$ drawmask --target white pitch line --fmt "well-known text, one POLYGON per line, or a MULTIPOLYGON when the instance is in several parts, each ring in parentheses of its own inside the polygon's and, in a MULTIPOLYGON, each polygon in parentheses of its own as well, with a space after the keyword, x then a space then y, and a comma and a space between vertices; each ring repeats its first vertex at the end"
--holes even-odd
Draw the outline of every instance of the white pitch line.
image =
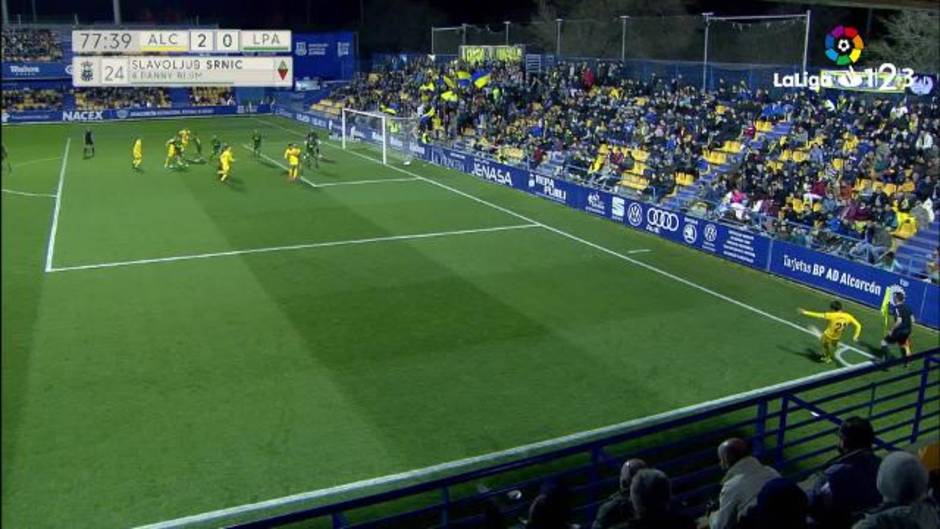
POLYGON ((56 195, 52 194, 42 193, 35 193, 20 191, 9 189, 0 189, 4 193, 15 195, 31 197, 39 197, 56 198, 56 195))
POLYGON ((56 160, 60 160, 60 157, 49 157, 47 158, 35 159, 13 164, 12 165, 13 169, 20 167, 44 162, 56 160))
POLYGON ((413 177, 406 177, 404 178, 398 178, 376 179, 368 180, 348 181, 326 182, 320 182, 315 185, 318 187, 348 186, 351 185, 376 184, 392 182, 401 182, 420 181, 420 179, 413 177))
MULTIPOLYGON (((387 165, 388 168, 420 179, 426 182, 457 194, 553 232, 557 234, 648 270, 723 300, 797 330, 812 335, 811 331, 800 325, 728 296, 647 263, 632 258, 625 254, 610 249, 565 231, 543 223, 504 207, 493 203, 447 185, 393 165, 387 165)), ((351 150, 344 150, 346 153, 383 165, 381 161, 351 150)), ((298 135, 302 134, 277 124, 254 118, 263 123, 274 126, 298 135)), ((342 151, 340 147, 323 141, 323 145, 342 151)), ((862 354, 867 354, 859 349, 852 346, 847 346, 852 350, 862 354)))
POLYGON ((59 216, 62 200, 62 193, 70 146, 71 138, 67 138, 61 165, 58 184, 56 192, 54 196, 55 202, 51 229, 47 247, 46 256, 45 271, 49 272, 53 270, 52 263, 59 216))
POLYGON ((533 224, 521 224, 504 226, 403 235, 312 243, 248 249, 165 257, 93 264, 59 267, 48 271, 57 272, 119 267, 137 265, 203 259, 229 256, 320 248, 405 240, 411 240, 435 238, 450 236, 505 231, 539 227, 533 224))
POLYGON ((412 470, 258 502, 236 506, 136 527, 133 529, 176 529, 196 524, 216 521, 275 508, 280 508, 303 502, 310 502, 360 490, 403 483, 433 475, 465 469, 499 460, 523 456, 560 446, 565 446, 668 421, 672 419, 694 413, 703 413, 736 402, 808 383, 831 376, 836 372, 842 373, 862 369, 861 364, 832 371, 823 372, 792 380, 653 415, 595 429, 580 432, 499 451, 460 459, 412 470))

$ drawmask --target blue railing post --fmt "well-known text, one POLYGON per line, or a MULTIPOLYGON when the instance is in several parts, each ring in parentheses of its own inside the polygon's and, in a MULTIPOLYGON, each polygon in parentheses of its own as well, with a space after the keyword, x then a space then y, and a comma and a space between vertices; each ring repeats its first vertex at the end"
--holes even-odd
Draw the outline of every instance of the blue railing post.
MULTIPOLYGON (((596 446, 591 451, 591 466, 589 472, 589 497, 591 502, 594 503, 600 500, 600 478, 599 467, 604 463, 607 458, 605 451, 601 446, 596 446)), ((590 516, 593 519, 596 515, 596 509, 591 509, 590 516)))
POLYGON ((441 526, 445 529, 449 528, 449 506, 450 502, 449 487, 446 486, 441 489, 442 499, 441 526))
POLYGON ((766 419, 767 420, 767 400, 761 400, 757 406, 757 410, 755 440, 753 446, 755 457, 760 460, 764 457, 765 451, 766 419))
POLYGON ((783 458, 786 427, 787 423, 789 403, 790 399, 786 394, 781 397, 781 408, 777 434, 776 437, 776 442, 774 462, 774 465, 779 471, 783 462, 783 458))
POLYGON ((341 512, 333 513, 331 517, 333 529, 342 529, 348 526, 347 525, 345 518, 341 512))
POLYGON ((926 390, 928 383, 931 355, 924 355, 924 362, 922 370, 920 384, 918 390, 914 420, 912 424, 912 429, 910 441, 911 444, 916 443, 919 433, 926 390))

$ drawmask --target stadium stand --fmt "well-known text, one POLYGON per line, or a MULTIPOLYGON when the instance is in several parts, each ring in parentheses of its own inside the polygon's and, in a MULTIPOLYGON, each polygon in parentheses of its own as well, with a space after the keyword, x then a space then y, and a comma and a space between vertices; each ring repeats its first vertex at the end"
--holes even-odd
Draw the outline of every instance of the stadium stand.
POLYGON ((343 106, 372 111, 421 116, 422 136, 535 170, 624 193, 642 195, 671 207, 697 211, 708 217, 747 226, 785 240, 838 255, 856 257, 883 268, 929 280, 936 242, 937 218, 940 208, 940 153, 933 139, 940 133, 940 108, 934 99, 901 100, 841 95, 832 100, 810 91, 778 93, 720 82, 716 91, 706 93, 678 78, 640 81, 624 77, 617 63, 561 63, 543 75, 525 75, 521 65, 492 63, 474 67, 456 60, 446 65, 419 59, 401 64, 399 69, 368 73, 313 106, 312 110, 335 116, 343 106), (891 241, 874 252, 861 252, 871 221, 889 231, 891 241), (889 250, 900 258, 885 262, 889 250))
POLYGON ((232 88, 226 87, 192 87, 189 92, 189 101, 192 106, 204 106, 235 105, 235 94, 232 88))
POLYGON ((63 60, 63 50, 58 33, 49 29, 27 28, 5 28, 2 32, 2 61, 25 61, 46 62, 63 60))
POLYGON ((61 91, 49 89, 40 89, 22 88, 20 89, 4 89, 2 92, 2 108, 3 112, 17 111, 40 110, 50 109, 55 110, 62 109, 63 105, 63 95, 61 91))
POLYGON ((75 101, 78 109, 83 110, 99 110, 111 108, 167 108, 171 106, 169 95, 166 89, 158 88, 82 88, 74 90, 75 101))

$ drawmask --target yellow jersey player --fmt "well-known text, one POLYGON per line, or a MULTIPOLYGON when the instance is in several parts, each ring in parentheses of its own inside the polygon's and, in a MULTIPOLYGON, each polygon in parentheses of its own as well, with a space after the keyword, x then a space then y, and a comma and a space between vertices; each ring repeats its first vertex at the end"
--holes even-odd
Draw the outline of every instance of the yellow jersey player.
POLYGON ((188 145, 190 140, 191 132, 188 128, 184 128, 179 131, 178 135, 181 141, 182 146, 184 150, 188 145))
POLYGON ((834 358, 836 350, 845 329, 850 325, 854 326, 854 332, 853 341, 857 341, 860 335, 862 327, 860 323, 855 317, 844 311, 840 301, 834 300, 830 305, 830 311, 822 313, 808 311, 802 308, 798 310, 803 315, 827 320, 828 324, 821 337, 822 355, 821 359, 824 363, 831 364, 834 358))
POLYGON ((135 140, 132 150, 133 161, 132 162, 132 166, 135 170, 139 170, 140 166, 142 162, 142 139, 138 137, 135 140))
POLYGON ((224 144, 222 148, 222 153, 219 158, 218 174, 220 182, 225 182, 229 177, 232 163, 235 161, 230 147, 224 144))
POLYGON ((299 172, 301 152, 300 148, 296 144, 290 143, 284 153, 284 157, 288 162, 288 181, 295 181, 299 176, 299 172))
POLYGON ((166 142, 167 152, 164 167, 169 169, 171 162, 175 162, 178 155, 176 148, 176 138, 171 138, 166 142))

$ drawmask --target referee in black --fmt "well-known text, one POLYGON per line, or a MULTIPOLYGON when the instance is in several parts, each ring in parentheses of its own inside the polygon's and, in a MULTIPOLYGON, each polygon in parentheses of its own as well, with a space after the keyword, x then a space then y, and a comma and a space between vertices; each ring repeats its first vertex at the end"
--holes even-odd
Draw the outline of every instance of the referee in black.
POLYGON ((84 134, 84 149, 83 154, 84 158, 94 157, 95 153, 95 149, 94 140, 92 132, 89 128, 86 128, 84 134))
POLYGON ((893 300, 893 307, 891 311, 891 315, 894 319, 894 323, 889 332, 883 339, 881 343, 881 349, 884 361, 888 361, 889 345, 897 345, 902 351, 906 360, 912 353, 911 349, 910 336, 914 322, 914 318, 912 312, 905 302, 905 294, 900 291, 894 293, 893 300))

